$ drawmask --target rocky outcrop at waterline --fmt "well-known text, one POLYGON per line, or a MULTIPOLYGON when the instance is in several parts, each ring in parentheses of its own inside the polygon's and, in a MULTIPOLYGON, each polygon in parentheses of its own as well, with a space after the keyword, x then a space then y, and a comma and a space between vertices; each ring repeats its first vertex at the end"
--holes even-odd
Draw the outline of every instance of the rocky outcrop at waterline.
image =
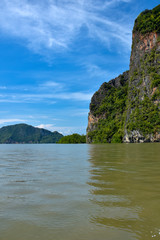
POLYGON ((87 143, 116 142, 160 142, 160 5, 159 5, 152 10, 146 10, 139 15, 135 22, 132 38, 132 49, 130 61, 130 67, 129 71, 123 73, 123 74, 107 83, 103 83, 99 90, 92 97, 90 105, 90 111, 88 119, 87 136, 87 143))

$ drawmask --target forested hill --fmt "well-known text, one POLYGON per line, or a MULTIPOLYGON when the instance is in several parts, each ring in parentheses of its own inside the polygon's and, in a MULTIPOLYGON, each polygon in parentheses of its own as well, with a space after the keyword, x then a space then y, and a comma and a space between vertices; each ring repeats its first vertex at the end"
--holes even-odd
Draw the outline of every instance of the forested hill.
POLYGON ((7 126, 0 128, 0 143, 55 143, 59 141, 63 136, 63 135, 57 132, 58 131, 52 132, 51 132, 47 130, 38 128, 25 124, 18 124, 14 125, 7 126))
POLYGON ((65 144, 75 144, 82 143, 86 143, 86 136, 84 135, 80 135, 75 133, 75 134, 70 135, 62 137, 58 143, 65 144))

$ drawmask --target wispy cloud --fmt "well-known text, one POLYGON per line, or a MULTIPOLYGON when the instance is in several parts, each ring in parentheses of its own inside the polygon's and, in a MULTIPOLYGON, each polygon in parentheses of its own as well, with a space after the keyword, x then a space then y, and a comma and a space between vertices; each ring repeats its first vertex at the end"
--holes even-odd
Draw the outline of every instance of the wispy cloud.
POLYGON ((26 122, 26 120, 22 119, 0 119, 0 124, 10 123, 14 123, 19 122, 17 123, 22 122, 26 122))
POLYGON ((97 65, 93 64, 85 63, 85 65, 84 65, 87 70, 88 74, 89 72, 90 77, 101 77, 106 78, 107 74, 108 76, 108 71, 107 71, 103 69, 97 65))
POLYGON ((54 127, 53 124, 41 124, 36 126, 38 128, 48 129, 47 130, 53 131, 54 127))
POLYGON ((57 102, 54 100, 66 100, 85 101, 90 101, 91 97, 92 97, 93 93, 77 92, 61 92, 59 93, 55 93, 51 94, 45 93, 40 94, 36 93, 32 94, 25 94, 17 93, 16 95, 10 94, 1 95, 0 98, 0 102, 17 103, 30 103, 43 102, 47 103, 54 104, 57 102))
POLYGON ((0 86, 0 90, 6 90, 8 88, 5 86, 0 86))
POLYGON ((86 126, 76 127, 72 127, 68 126, 64 127, 59 127, 55 126, 52 124, 41 124, 35 127, 42 128, 49 130, 53 132, 53 131, 57 131, 63 134, 64 135, 69 135, 75 133, 84 134, 82 133, 86 132, 86 126))
POLYGON ((89 109, 76 109, 75 112, 74 110, 72 114, 71 112, 71 116, 77 116, 75 117, 79 116, 77 117, 83 116, 87 116, 89 111, 89 109))
POLYGON ((54 87, 58 88, 62 88, 63 85, 57 82, 52 81, 48 81, 40 85, 40 87, 47 88, 56 88, 54 87))
POLYGON ((107 14, 112 7, 120 2, 127 3, 132 0, 114 0, 106 1, 90 0, 86 1, 82 0, 62 0, 58 1, 54 0, 47 0, 41 1, 37 0, 33 1, 25 0, 0 0, 0 7, 1 11, 0 18, 0 30, 5 34, 25 40, 28 47, 37 52, 41 52, 45 49, 56 50, 67 49, 71 45, 75 38, 81 31, 82 27, 85 26, 88 30, 90 37, 99 40, 108 46, 109 46, 114 39, 125 45, 130 46, 131 40, 131 30, 123 19, 120 19, 120 22, 111 19, 107 14))
POLYGON ((52 99, 69 100, 85 101, 89 101, 91 98, 93 94, 93 93, 74 92, 66 92, 62 93, 64 92, 60 93, 46 94, 26 94, 22 95, 23 99, 28 100, 26 99, 31 100, 37 100, 42 101, 44 99, 52 99))

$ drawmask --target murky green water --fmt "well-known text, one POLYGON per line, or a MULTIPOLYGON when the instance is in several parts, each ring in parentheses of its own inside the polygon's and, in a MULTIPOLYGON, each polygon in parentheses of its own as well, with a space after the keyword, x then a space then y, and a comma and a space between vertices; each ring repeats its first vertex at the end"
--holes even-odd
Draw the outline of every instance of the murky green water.
POLYGON ((46 240, 137 240, 160 239, 160 144, 125 144, 91 145, 0 145, 0 240, 27 240, 31 239, 46 240))

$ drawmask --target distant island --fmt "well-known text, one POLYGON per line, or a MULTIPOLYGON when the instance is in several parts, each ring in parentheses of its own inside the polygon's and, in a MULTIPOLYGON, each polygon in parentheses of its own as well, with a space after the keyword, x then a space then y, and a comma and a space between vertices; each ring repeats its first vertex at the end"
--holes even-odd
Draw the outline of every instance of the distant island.
POLYGON ((12 144, 12 143, 16 144, 21 143, 55 143, 59 141, 63 136, 63 135, 58 132, 57 131, 53 132, 43 129, 42 129, 25 124, 17 124, 13 125, 7 126, 0 128, 0 143, 12 144))
POLYGON ((130 69, 111 81, 103 83, 98 91, 92 97, 90 105, 90 112, 88 117, 87 140, 88 143, 119 143, 123 142, 127 143, 150 142, 160 142, 160 5, 151 10, 146 10, 139 15, 134 24, 132 40, 132 50, 130 60, 130 69))
POLYGON ((65 144, 75 144, 82 143, 86 143, 86 135, 80 135, 76 133, 75 134, 64 136, 60 139, 58 143, 65 144))

